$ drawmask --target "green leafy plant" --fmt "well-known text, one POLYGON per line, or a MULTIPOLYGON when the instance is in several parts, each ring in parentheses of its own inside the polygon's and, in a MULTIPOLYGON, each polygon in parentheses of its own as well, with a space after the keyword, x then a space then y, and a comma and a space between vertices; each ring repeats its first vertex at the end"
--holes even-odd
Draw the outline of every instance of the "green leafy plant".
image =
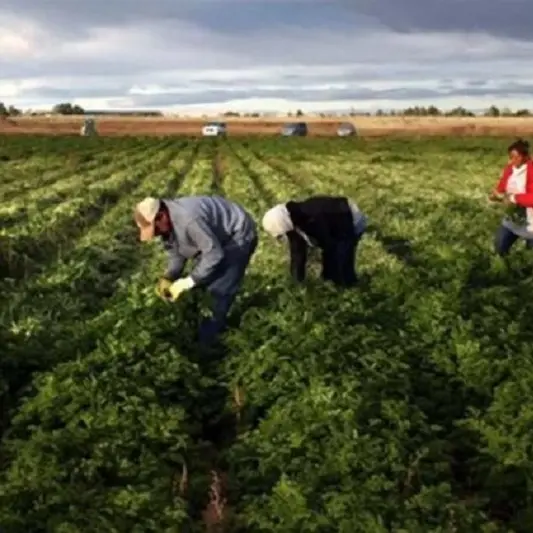
POLYGON ((526 208, 515 204, 506 206, 505 210, 505 214, 506 218, 518 225, 522 226, 526 226, 528 221, 527 222, 527 217, 526 208))

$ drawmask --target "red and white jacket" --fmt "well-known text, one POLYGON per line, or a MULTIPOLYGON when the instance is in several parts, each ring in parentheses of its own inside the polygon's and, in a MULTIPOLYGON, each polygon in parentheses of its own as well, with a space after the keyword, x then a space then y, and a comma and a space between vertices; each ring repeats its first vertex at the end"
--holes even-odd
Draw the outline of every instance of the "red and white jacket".
POLYGON ((526 208, 527 225, 524 229, 529 233, 533 233, 533 161, 529 160, 519 168, 509 164, 504 169, 497 185, 496 190, 501 194, 506 194, 510 195, 510 200, 517 205, 526 208))
POLYGON ((502 194, 506 193, 512 195, 512 201, 518 205, 527 208, 533 208, 533 160, 530 160, 520 167, 515 167, 509 164, 504 169, 498 184, 496 188, 498 192, 502 194))

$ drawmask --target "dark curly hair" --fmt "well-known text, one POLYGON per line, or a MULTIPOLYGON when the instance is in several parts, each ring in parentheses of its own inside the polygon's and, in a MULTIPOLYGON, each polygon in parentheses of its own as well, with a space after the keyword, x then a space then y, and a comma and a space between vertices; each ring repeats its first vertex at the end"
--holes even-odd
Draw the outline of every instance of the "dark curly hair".
POLYGON ((519 139, 515 141, 510 145, 509 144, 508 150, 509 154, 512 151, 516 151, 519 155, 524 157, 529 156, 530 152, 530 146, 528 141, 521 139, 519 139))

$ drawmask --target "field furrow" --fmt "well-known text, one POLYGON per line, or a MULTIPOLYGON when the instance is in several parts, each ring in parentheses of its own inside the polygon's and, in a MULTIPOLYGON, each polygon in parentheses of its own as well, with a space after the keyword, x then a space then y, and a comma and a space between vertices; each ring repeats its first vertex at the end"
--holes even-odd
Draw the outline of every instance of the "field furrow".
POLYGON ((86 195, 67 200, 48 212, 35 214, 26 225, 19 225, 15 229, 0 230, 0 254, 3 276, 15 279, 31 275, 41 266, 54 257, 68 252, 75 241, 109 209, 134 190, 145 172, 149 172, 155 166, 167 164, 175 155, 175 150, 171 148, 157 153, 153 161, 149 159, 141 162, 132 171, 129 167, 124 170, 113 172, 110 177, 99 183, 95 183, 86 189, 86 195))
POLYGON ((133 157, 125 158, 118 165, 116 161, 89 172, 76 173, 56 182, 52 185, 44 187, 36 187, 26 195, 18 195, 17 200, 4 203, 5 207, 0 208, 0 225, 4 230, 13 226, 27 223, 35 216, 42 217, 47 215, 46 211, 64 202, 84 198, 89 190, 95 187, 105 186, 108 179, 113 179, 115 173, 123 169, 128 169, 159 153, 164 147, 156 147, 151 153, 137 154, 133 157))
MULTIPOLYGON (((105 310, 108 300, 114 297, 116 291, 140 267, 146 256, 148 250, 139 247, 136 231, 131 218, 135 198, 141 199, 145 195, 153 194, 154 188, 162 195, 174 193, 183 183, 190 168, 192 158, 196 156, 198 145, 192 145, 169 162, 166 157, 156 157, 161 166, 156 170, 156 161, 150 161, 150 173, 145 173, 139 186, 129 195, 122 199, 103 216, 101 220, 78 241, 67 257, 58 260, 39 276, 28 281, 22 293, 20 286, 10 294, 9 287, 4 287, 8 303, 2 310, 1 321, 11 337, 6 357, 3 362, 5 372, 0 374, 12 376, 9 389, 12 396, 27 380, 30 372, 53 365, 82 353, 97 342, 98 338, 88 336, 83 324, 92 317, 105 310)), ((166 149, 171 153, 175 153, 172 147, 166 149)))
MULTIPOLYGON (((43 155, 39 152, 31 157, 26 156, 12 157, 0 164, 0 198, 5 200, 15 198, 18 193, 22 194, 26 191, 35 188, 40 188, 53 183, 73 173, 94 168, 112 163, 113 159, 113 150, 108 146, 99 142, 86 143, 82 142, 75 143, 71 142, 61 143, 47 155, 43 155), (36 183, 36 175, 39 179, 36 183)), ((143 151, 143 148, 153 148, 153 143, 142 142, 125 144, 122 153, 132 156, 143 151)), ((49 150, 50 144, 45 149, 49 150)))
MULTIPOLYGON (((90 182, 113 170, 119 170, 115 156, 111 153, 104 152, 94 157, 87 156, 91 160, 82 162, 75 155, 65 154, 65 162, 52 174, 31 171, 29 177, 24 180, 17 180, 9 186, 0 187, 0 199, 14 206, 31 202, 35 198, 48 195, 49 191, 65 192, 80 189, 83 181, 90 182)), ((145 157, 156 153, 164 147, 152 145, 143 150, 137 148, 122 152, 121 169, 138 161, 145 157)))
POLYGON ((282 178, 288 190, 294 190, 299 196, 303 195, 310 196, 317 193, 317 190, 312 187, 316 184, 311 182, 308 179, 302 178, 290 170, 288 165, 284 161, 280 161, 270 154, 264 155, 258 150, 257 143, 243 142, 243 147, 248 151, 248 161, 254 161, 259 167, 261 163, 267 167, 269 172, 277 174, 282 178))
POLYGON ((220 143, 217 143, 214 152, 212 152, 212 181, 210 189, 212 194, 223 196, 225 196, 225 189, 224 185, 225 177, 225 171, 224 160, 220 143))
POLYGON ((269 176, 265 176, 256 170, 250 160, 248 152, 240 143, 229 141, 227 145, 227 149, 236 164, 240 165, 240 171, 237 173, 242 175, 244 179, 243 185, 251 194, 252 201, 265 207, 273 205, 284 200, 278 195, 280 191, 278 187, 276 192, 276 181, 272 182, 269 176))
MULTIPOLYGON (((148 532, 185 527, 190 521, 180 485, 187 468, 194 469, 200 451, 191 439, 201 430, 191 415, 199 392, 206 382, 197 364, 175 346, 186 347, 192 333, 183 327, 183 317, 178 307, 162 302, 154 292, 155 282, 164 269, 164 254, 160 245, 138 245, 145 260, 131 277, 123 282, 103 312, 85 325, 88 334, 97 340, 97 345, 89 344, 77 360, 56 366, 52 372, 36 378, 34 394, 24 402, 15 421, 10 447, 19 446, 19 430, 26 426, 26 420, 38 417, 43 430, 27 436, 27 442, 43 460, 43 467, 51 458, 47 440, 66 452, 65 446, 74 451, 66 467, 77 471, 69 497, 70 517, 63 517, 63 523, 79 528, 78 513, 107 511, 111 517, 127 505, 122 499, 138 498, 143 518, 123 516, 123 528, 133 531, 137 526, 148 532), (85 437, 69 442, 69 427, 85 426, 85 437), (96 483, 99 487, 98 494, 89 499, 85 496, 85 488, 96 483), (95 470, 106 469, 106 481, 94 476, 95 470), (45 397, 53 399, 44 410, 42 402, 45 397), (134 385, 140 378, 144 383, 141 391, 134 385), (142 478, 151 480, 148 488, 142 478)), ((164 184, 154 180, 147 186, 163 195, 207 193, 211 182, 210 159, 199 152, 196 165, 186 162, 190 169, 185 182, 164 184)), ((39 494, 46 485, 63 481, 44 467, 34 474, 31 486, 19 487, 25 493, 39 494)), ((12 490, 4 493, 3 502, 20 501, 21 491, 12 483, 12 490)), ((44 515, 28 508, 26 522, 36 528, 44 515)), ((24 465, 16 459, 7 475, 11 480, 24 465)), ((101 513, 98 526, 104 530, 113 526, 101 513)))
POLYGON ((23 164, 14 169, 4 165, 2 169, 0 187, 0 197, 3 201, 7 201, 17 199, 27 191, 38 189, 54 184, 62 179, 71 172, 73 168, 78 171, 93 167, 99 164, 101 160, 87 162, 79 164, 76 160, 73 165, 67 161, 59 162, 52 167, 48 166, 46 161, 40 162, 30 165, 23 164), (40 179, 37 183, 35 177, 36 173, 40 175, 40 179), (45 171, 41 170, 46 167, 45 171))

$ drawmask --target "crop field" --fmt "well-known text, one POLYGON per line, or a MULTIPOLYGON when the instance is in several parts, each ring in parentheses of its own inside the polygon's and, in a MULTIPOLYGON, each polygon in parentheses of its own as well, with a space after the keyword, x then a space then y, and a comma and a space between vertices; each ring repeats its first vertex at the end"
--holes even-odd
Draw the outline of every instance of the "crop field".
POLYGON ((533 530, 533 254, 520 242, 506 261, 494 256, 491 243, 502 213, 485 201, 505 162, 508 139, 489 138, 367 139, 219 139, 115 137, 103 138, 9 136, 0 143, 0 531, 7 533, 194 533, 208 530, 236 533, 529 533, 533 530), (312 256, 306 285, 296 287, 288 277, 288 249, 260 232, 260 243, 230 317, 232 326, 217 349, 205 351, 194 344, 194 331, 207 306, 206 295, 192 291, 174 305, 159 300, 153 289, 167 262, 160 243, 140 244, 132 216, 134 204, 148 194, 162 197, 208 193, 221 194, 244 205, 258 220, 272 204, 317 193, 345 194, 355 199, 371 222, 358 251, 359 286, 344 292, 318 280, 318 257, 312 256))

